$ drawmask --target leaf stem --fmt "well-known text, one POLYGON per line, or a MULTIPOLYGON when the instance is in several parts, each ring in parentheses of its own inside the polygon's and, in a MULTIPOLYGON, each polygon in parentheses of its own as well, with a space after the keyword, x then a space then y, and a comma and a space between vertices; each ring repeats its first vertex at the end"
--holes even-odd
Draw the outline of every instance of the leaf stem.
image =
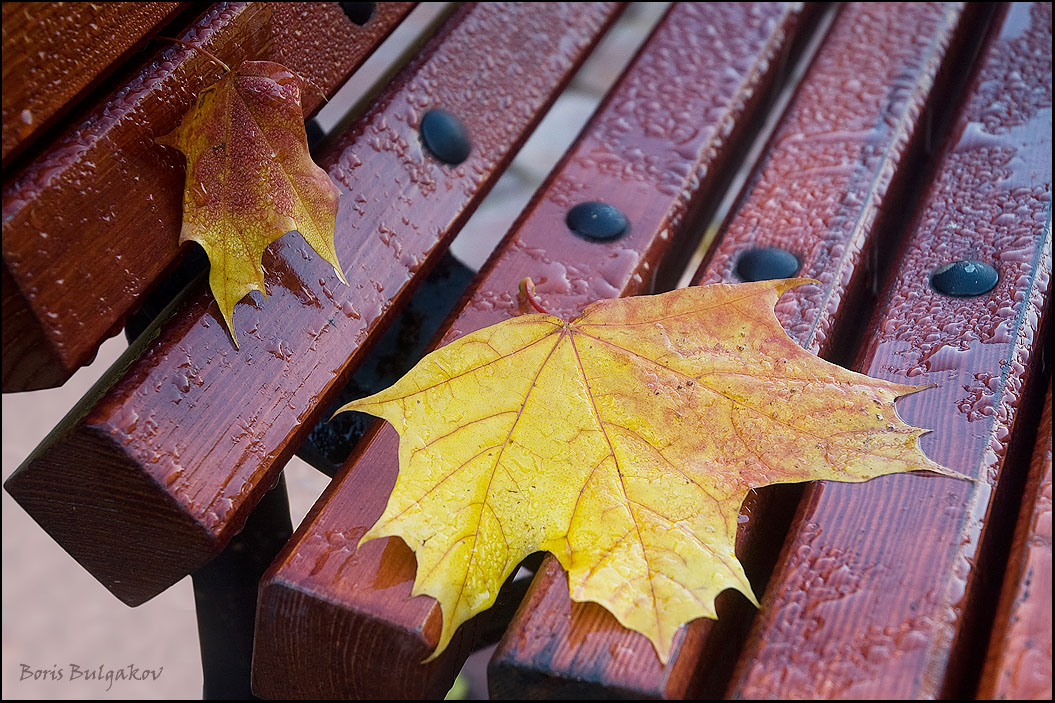
POLYGON ((157 36, 156 39, 173 42, 173 43, 199 51, 212 61, 220 66, 227 72, 231 71, 230 67, 224 62, 212 53, 200 46, 180 39, 162 36, 157 36))
POLYGON ((536 294, 534 284, 530 277, 526 277, 521 280, 519 287, 521 293, 534 309, 543 314, 552 315, 552 313, 544 308, 541 303, 536 294))

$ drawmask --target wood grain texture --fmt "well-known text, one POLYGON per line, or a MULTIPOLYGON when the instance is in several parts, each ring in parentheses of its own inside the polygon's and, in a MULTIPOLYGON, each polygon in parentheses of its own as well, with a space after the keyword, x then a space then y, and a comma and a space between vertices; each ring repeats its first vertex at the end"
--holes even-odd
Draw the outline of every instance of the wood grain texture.
POLYGON ((171 2, 120 2, 98 3, 36 2, 4 2, 2 10, 3 87, 2 100, 2 162, 5 169, 16 156, 113 70, 147 38, 154 34, 189 3, 171 2))
POLYGON ((285 463, 363 357, 367 345, 408 298, 415 278, 429 269, 484 195, 619 8, 612 5, 476 6, 463 7, 353 127, 319 160, 341 191, 335 241, 349 287, 295 234, 276 241, 264 256, 268 302, 255 295, 236 308, 234 322, 240 348, 235 350, 210 296, 204 291, 180 311, 117 380, 96 390, 7 482, 9 492, 55 539, 120 598, 130 603, 142 602, 210 559, 238 530, 285 463), (455 168, 428 157, 417 133, 422 113, 439 105, 463 118, 473 142, 470 158, 455 168), (121 484, 96 485, 96 474, 115 467, 152 486, 152 494, 124 503, 121 484), (193 526, 208 539, 158 545, 170 523, 193 526), (82 506, 71 520, 46 519, 72 502, 82 506), (161 566, 140 564, 159 548, 173 555, 161 566), (155 506, 177 506, 178 517, 154 512, 155 506), (534 58, 545 51, 551 60, 535 67, 534 58), (134 518, 140 530, 129 530, 125 521, 134 518), (86 462, 84 446, 94 449, 86 462))
POLYGON ((1051 248, 1051 4, 1034 3, 1003 8, 984 47, 964 107, 944 145, 940 165, 874 317, 855 368, 876 377, 935 388, 900 399, 897 409, 908 423, 934 430, 920 440, 929 457, 978 481, 918 475, 890 475, 862 485, 810 484, 785 548, 783 563, 772 579, 727 695, 748 698, 925 698, 969 695, 983 645, 970 639, 973 607, 988 569, 989 518, 1011 436, 1016 432, 1021 400, 1037 379, 1040 319, 1050 292, 1051 248), (929 274, 945 262, 976 259, 997 267, 999 283, 989 294, 958 298, 941 295, 929 286, 929 274))
POLYGON ((1050 700, 1052 695, 1052 393, 1050 379, 1028 475, 996 620, 993 626, 985 669, 977 695, 978 699, 1022 700, 1050 700))
MULTIPOLYGON (((440 344, 517 314, 517 283, 530 275, 545 307, 571 319, 593 300, 651 291, 656 271, 672 259, 681 262, 693 239, 695 215, 712 207, 746 138, 755 127, 782 67, 778 61, 803 22, 803 7, 771 4, 721 6, 685 3, 671 10, 478 276, 471 293, 434 342, 440 344), (602 243, 573 236, 563 221, 571 205, 600 199, 623 211, 629 220, 629 232, 618 240, 602 243), (712 36, 737 36, 718 47, 712 36)), ((439 660, 422 665, 439 640, 440 610, 433 599, 410 596, 415 570, 414 554, 398 539, 378 539, 356 549, 358 540, 383 511, 397 474, 397 434, 389 425, 375 425, 262 581, 257 627, 254 691, 267 697, 442 696, 476 637, 476 621, 465 625, 439 660), (400 687, 394 695, 391 671, 399 671, 400 687)), ((529 695, 528 689, 516 688, 517 696, 529 695)))
MULTIPOLYGON (((59 386, 78 368, 91 360, 102 341, 118 332, 140 297, 176 261, 182 214, 184 159, 180 153, 157 144, 154 139, 173 130, 200 90, 219 79, 220 69, 200 52, 180 45, 164 49, 140 71, 69 126, 29 165, 5 177, 3 195, 3 392, 59 386)), ((180 38, 207 49, 232 66, 248 59, 278 60, 315 83, 325 94, 332 94, 412 8, 413 3, 383 3, 363 28, 350 22, 336 3, 224 3, 215 5, 180 38)), ((322 96, 305 91, 305 115, 309 115, 322 103, 322 96)))
MULTIPOLYGON (((734 270, 740 253, 754 247, 781 247, 795 254, 803 265, 798 275, 818 279, 820 284, 799 287, 780 298, 776 314, 790 334, 802 347, 826 357, 838 346, 832 327, 842 315, 856 315, 866 300, 872 272, 869 263, 880 255, 889 255, 888 212, 900 213, 907 183, 923 161, 924 143, 936 109, 949 98, 943 87, 969 33, 976 13, 960 5, 855 4, 845 7, 826 36, 706 261, 694 278, 694 284, 739 281, 734 270), (911 33, 892 31, 903 25, 917 28, 911 33)), ((621 696, 678 698, 719 695, 734 661, 735 644, 753 613, 746 600, 730 592, 719 600, 719 620, 698 619, 681 631, 667 667, 661 666, 647 638, 626 629, 598 605, 570 602, 566 576, 551 556, 546 572, 537 577, 528 598, 492 660, 492 696, 599 697, 617 691, 621 696)), ((767 575, 773 544, 784 537, 770 529, 777 515, 793 512, 798 486, 770 487, 749 498, 741 514, 737 552, 758 590, 767 575)))

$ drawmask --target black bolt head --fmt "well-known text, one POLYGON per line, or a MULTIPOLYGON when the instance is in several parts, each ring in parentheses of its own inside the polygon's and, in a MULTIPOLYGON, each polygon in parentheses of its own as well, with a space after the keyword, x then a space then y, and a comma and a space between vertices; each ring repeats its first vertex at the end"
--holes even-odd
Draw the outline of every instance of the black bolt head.
POLYGON ((968 297, 981 295, 989 292, 995 287, 999 279, 997 271, 990 265, 975 260, 963 260, 944 265, 934 271, 930 277, 931 286, 938 292, 945 295, 956 297, 968 297))
POLYGON ((742 281, 749 282, 779 279, 791 277, 798 273, 801 265, 797 257, 786 250, 774 247, 748 249, 740 254, 736 266, 736 274, 742 281))
POLYGON ((360 26, 365 25, 372 16, 376 8, 376 3, 370 2, 340 2, 339 5, 349 19, 354 23, 360 26))
POLYGON ((569 210, 565 220, 568 227, 576 234, 587 239, 602 241, 614 240, 625 234, 629 227, 629 223, 625 215, 616 208, 606 203, 597 201, 591 201, 577 204, 569 210))
POLYGON ((441 109, 433 109, 423 115, 420 126, 421 136, 426 147, 433 156, 442 162, 452 165, 460 164, 468 157, 471 150, 471 144, 467 130, 459 119, 451 113, 441 109))

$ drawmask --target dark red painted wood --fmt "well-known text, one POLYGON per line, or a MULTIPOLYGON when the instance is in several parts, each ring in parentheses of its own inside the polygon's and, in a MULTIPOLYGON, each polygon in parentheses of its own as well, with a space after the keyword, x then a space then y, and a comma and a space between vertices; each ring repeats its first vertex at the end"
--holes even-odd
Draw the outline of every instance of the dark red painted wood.
MULTIPOLYGON (((530 275, 546 308, 570 318, 595 299, 650 292, 657 271, 672 263, 682 266, 694 236, 697 216, 713 207, 746 139, 751 136, 782 69, 780 59, 815 8, 776 4, 722 5, 687 3, 674 6, 651 38, 479 276, 472 295, 445 325, 444 342, 517 314, 517 282, 530 275), (625 213, 631 225, 623 239, 602 243, 582 239, 571 233, 563 220, 571 205, 601 199, 625 213)), ((397 475, 397 437, 392 427, 377 425, 346 464, 262 581, 254 665, 254 691, 268 697, 442 696, 474 642, 477 624, 468 624, 438 661, 422 665, 438 640, 440 611, 431 597, 410 598, 415 558, 401 540, 375 540, 356 550, 358 539, 382 512, 397 475), (395 683, 391 671, 401 672, 395 683)))
POLYGON ((1050 377, 1047 394, 1030 467, 996 620, 992 630, 984 674, 977 695, 978 699, 1021 700, 1050 700, 1052 696, 1052 394, 1050 377))
POLYGON ((204 292, 177 314, 120 379, 92 393, 6 484, 13 496, 79 562, 125 602, 141 603, 211 559, 242 526, 248 514, 363 356, 367 343, 406 300, 415 277, 437 259, 619 8, 614 5, 515 5, 507 7, 482 4, 464 7, 321 161, 342 193, 337 220, 336 248, 350 285, 345 287, 298 235, 278 239, 264 257, 269 300, 254 296, 236 307, 233 321, 241 349, 235 350, 210 296, 204 292), (441 164, 425 154, 416 129, 424 111, 440 106, 462 117, 474 142, 471 157, 457 168, 441 164), (545 52, 550 59, 540 65, 534 58, 545 52))
POLYGON ((122 62, 127 56, 189 4, 172 2, 120 2, 98 3, 30 2, 4 2, 2 12, 3 83, 2 106, 2 162, 5 169, 16 156, 122 62))
MULTIPOLYGON (((185 171, 182 155, 153 141, 174 129, 199 91, 219 78, 221 70, 200 52, 181 46, 170 46, 66 129, 23 169, 3 176, 3 392, 59 386, 79 367, 91 361, 100 343, 117 332, 142 295, 177 258, 185 171)), ((325 93, 331 95, 405 16, 414 3, 382 3, 365 27, 354 25, 335 3, 223 3, 215 5, 181 37, 209 50, 232 66, 246 59, 278 60, 312 81, 325 93)), ((324 99, 309 90, 305 94, 305 115, 310 115, 324 99)))
POLYGON ((862 485, 811 483, 784 551, 784 561, 772 579, 728 695, 747 698, 929 698, 970 696, 984 656, 984 642, 974 641, 976 600, 982 596, 987 575, 1005 556, 991 553, 992 514, 1006 507, 995 501, 1010 437, 1019 430, 1020 404, 1038 378, 1041 315, 1051 291, 1051 4, 1031 3, 1004 8, 979 59, 979 73, 970 80, 968 99, 944 147, 942 160, 870 327, 855 368, 872 376, 934 388, 902 399, 897 405, 904 420, 935 431, 920 440, 929 457, 978 481, 919 475, 886 476, 862 485), (977 259, 997 267, 1001 279, 992 293, 958 299, 941 295, 927 284, 930 273, 947 262, 977 259))
MULTIPOLYGON (((822 283, 798 288, 782 297, 777 310, 781 322, 800 345, 827 358, 840 346, 832 325, 843 315, 856 315, 870 285, 869 260, 890 253, 890 214, 900 215, 906 187, 920 167, 927 135, 936 111, 949 97, 944 87, 968 37, 977 13, 954 5, 854 4, 843 8, 806 73, 706 263, 695 276, 694 284, 739 281, 734 271, 740 254, 754 247, 783 247, 802 261, 801 276, 816 278, 822 283), (894 31, 907 25, 916 28, 913 32, 894 31)), ((565 574, 551 556, 534 585, 492 661, 492 694, 508 696, 598 697, 615 690, 632 697, 683 697, 716 696, 735 661, 735 649, 753 613, 746 600, 730 592, 719 599, 719 621, 698 619, 681 632, 668 665, 662 667, 647 639, 626 629, 598 605, 570 602, 565 574)), ((800 489, 789 486, 769 488, 749 499, 742 512, 737 552, 760 593, 772 561, 772 546, 782 539, 780 514, 790 516, 800 489)))

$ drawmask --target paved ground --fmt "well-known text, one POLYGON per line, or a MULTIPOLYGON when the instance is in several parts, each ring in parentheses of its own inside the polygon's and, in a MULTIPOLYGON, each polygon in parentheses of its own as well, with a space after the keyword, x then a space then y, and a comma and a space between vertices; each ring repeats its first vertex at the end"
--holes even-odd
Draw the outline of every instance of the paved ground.
MULTIPOLYGON (((3 497, 3 615, 2 694, 4 698, 69 699, 81 698, 136 699, 201 698, 201 673, 191 586, 189 577, 140 608, 130 609, 119 602, 73 561, 4 492, 3 497), (85 672, 126 670, 130 666, 158 671, 157 679, 140 682, 89 679, 85 672)), ((542 125, 455 242, 454 254, 477 269, 593 110, 601 94, 617 77, 666 3, 638 3, 611 32, 542 125)), ((61 389, 3 396, 3 478, 7 477, 126 347, 120 337, 105 344, 94 364, 82 370, 61 389)), ((286 469, 294 522, 298 523, 329 479, 295 458, 286 469)), ((480 653, 467 668, 463 695, 484 695, 482 685, 486 654, 480 653)), ((427 24, 429 9, 424 6, 408 19, 408 27, 419 28, 427 24)), ((407 39, 394 34, 386 49, 395 53, 407 39)), ((368 78, 361 78, 347 90, 354 94, 368 78)), ((341 100, 334 100, 328 111, 339 112, 341 100)), ((377 76, 376 69, 365 68, 361 73, 377 76)), ((324 128, 331 117, 322 115, 324 128)))

